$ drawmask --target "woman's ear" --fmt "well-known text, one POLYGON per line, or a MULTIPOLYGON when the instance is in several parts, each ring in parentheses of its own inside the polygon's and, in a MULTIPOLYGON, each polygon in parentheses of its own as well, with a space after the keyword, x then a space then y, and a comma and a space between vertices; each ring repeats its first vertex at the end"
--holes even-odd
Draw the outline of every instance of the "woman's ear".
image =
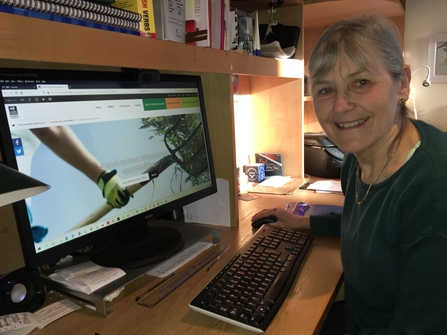
POLYGON ((404 65, 402 75, 401 73, 400 83, 401 87, 400 88, 400 97, 406 99, 404 100, 408 100, 410 93, 411 72, 409 65, 404 65))

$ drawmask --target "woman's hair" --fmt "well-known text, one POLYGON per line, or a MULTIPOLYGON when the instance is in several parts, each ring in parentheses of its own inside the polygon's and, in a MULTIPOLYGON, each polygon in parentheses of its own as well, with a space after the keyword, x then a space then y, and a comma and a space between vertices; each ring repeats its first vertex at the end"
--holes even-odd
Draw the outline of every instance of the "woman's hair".
MULTIPOLYGON (((339 57, 348 58, 358 65, 362 69, 374 70, 379 63, 386 68, 393 79, 399 80, 404 70, 404 64, 403 53, 401 47, 401 37, 394 23, 384 16, 377 14, 369 14, 360 17, 339 21, 328 28, 321 36, 317 42, 310 56, 308 66, 310 83, 318 81, 330 73, 339 57)), ((400 112, 397 121, 402 131, 405 127, 408 119, 409 112, 405 104, 401 104, 400 112)))

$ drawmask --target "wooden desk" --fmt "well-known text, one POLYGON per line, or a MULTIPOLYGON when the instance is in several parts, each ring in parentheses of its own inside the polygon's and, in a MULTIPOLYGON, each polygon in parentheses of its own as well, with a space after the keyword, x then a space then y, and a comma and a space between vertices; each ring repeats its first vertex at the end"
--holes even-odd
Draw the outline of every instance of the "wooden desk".
MULTIPOLYGON (((253 334, 251 332, 193 311, 188 306, 189 302, 252 235, 251 216, 263 208, 282 206, 291 201, 302 201, 312 204, 322 204, 341 205, 343 200, 341 195, 316 194, 311 191, 298 190, 293 196, 260 195, 258 199, 247 202, 239 200, 240 228, 221 227, 221 242, 232 246, 208 272, 205 267, 153 308, 149 308, 138 305, 134 300, 137 295, 144 291, 145 287, 140 287, 131 292, 122 293, 117 302, 112 305, 114 312, 111 316, 105 317, 85 307, 58 320, 41 330, 33 330, 32 335, 95 335, 139 335, 182 335, 253 334)), ((339 239, 332 237, 316 237, 306 258, 298 274, 295 284, 281 308, 265 334, 317 334, 343 279, 339 251, 339 239)), ((47 304, 60 298, 59 294, 52 294, 47 300, 47 304)))

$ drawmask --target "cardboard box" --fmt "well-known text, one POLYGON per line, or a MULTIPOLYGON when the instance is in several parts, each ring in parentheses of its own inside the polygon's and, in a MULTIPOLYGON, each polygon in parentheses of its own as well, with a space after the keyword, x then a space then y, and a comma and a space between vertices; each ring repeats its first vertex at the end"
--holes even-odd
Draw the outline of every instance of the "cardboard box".
POLYGON ((282 155, 281 153, 255 153, 255 157, 256 163, 263 163, 265 166, 265 175, 266 177, 275 176, 283 176, 282 155))
POLYGON ((265 178, 265 173, 264 164, 260 163, 257 163, 253 164, 249 164, 245 166, 245 172, 248 178, 249 183, 250 182, 260 182, 264 180, 265 178))

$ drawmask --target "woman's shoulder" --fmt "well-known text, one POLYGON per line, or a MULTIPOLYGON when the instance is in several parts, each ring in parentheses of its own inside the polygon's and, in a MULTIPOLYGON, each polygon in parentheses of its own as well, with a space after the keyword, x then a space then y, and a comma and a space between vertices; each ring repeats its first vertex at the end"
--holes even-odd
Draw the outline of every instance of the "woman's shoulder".
POLYGON ((396 176, 408 192, 409 197, 415 196, 415 198, 420 200, 424 198, 435 206, 442 207, 443 215, 447 215, 447 175, 446 171, 447 163, 447 134, 430 124, 420 121, 413 121, 420 133, 421 137, 420 147, 416 149, 413 155, 396 176))
POLYGON ((419 133, 421 137, 421 144, 424 148, 426 146, 431 147, 433 143, 437 143, 439 145, 443 147, 447 147, 447 133, 442 131, 437 127, 421 120, 412 120, 412 122, 415 126, 419 133))
POLYGON ((420 169, 425 168, 429 169, 431 167, 435 169, 438 167, 444 170, 447 165, 447 133, 432 125, 420 120, 411 120, 419 132, 421 139, 420 145, 418 149, 415 153, 415 160, 412 162, 423 166, 419 166, 420 169))

